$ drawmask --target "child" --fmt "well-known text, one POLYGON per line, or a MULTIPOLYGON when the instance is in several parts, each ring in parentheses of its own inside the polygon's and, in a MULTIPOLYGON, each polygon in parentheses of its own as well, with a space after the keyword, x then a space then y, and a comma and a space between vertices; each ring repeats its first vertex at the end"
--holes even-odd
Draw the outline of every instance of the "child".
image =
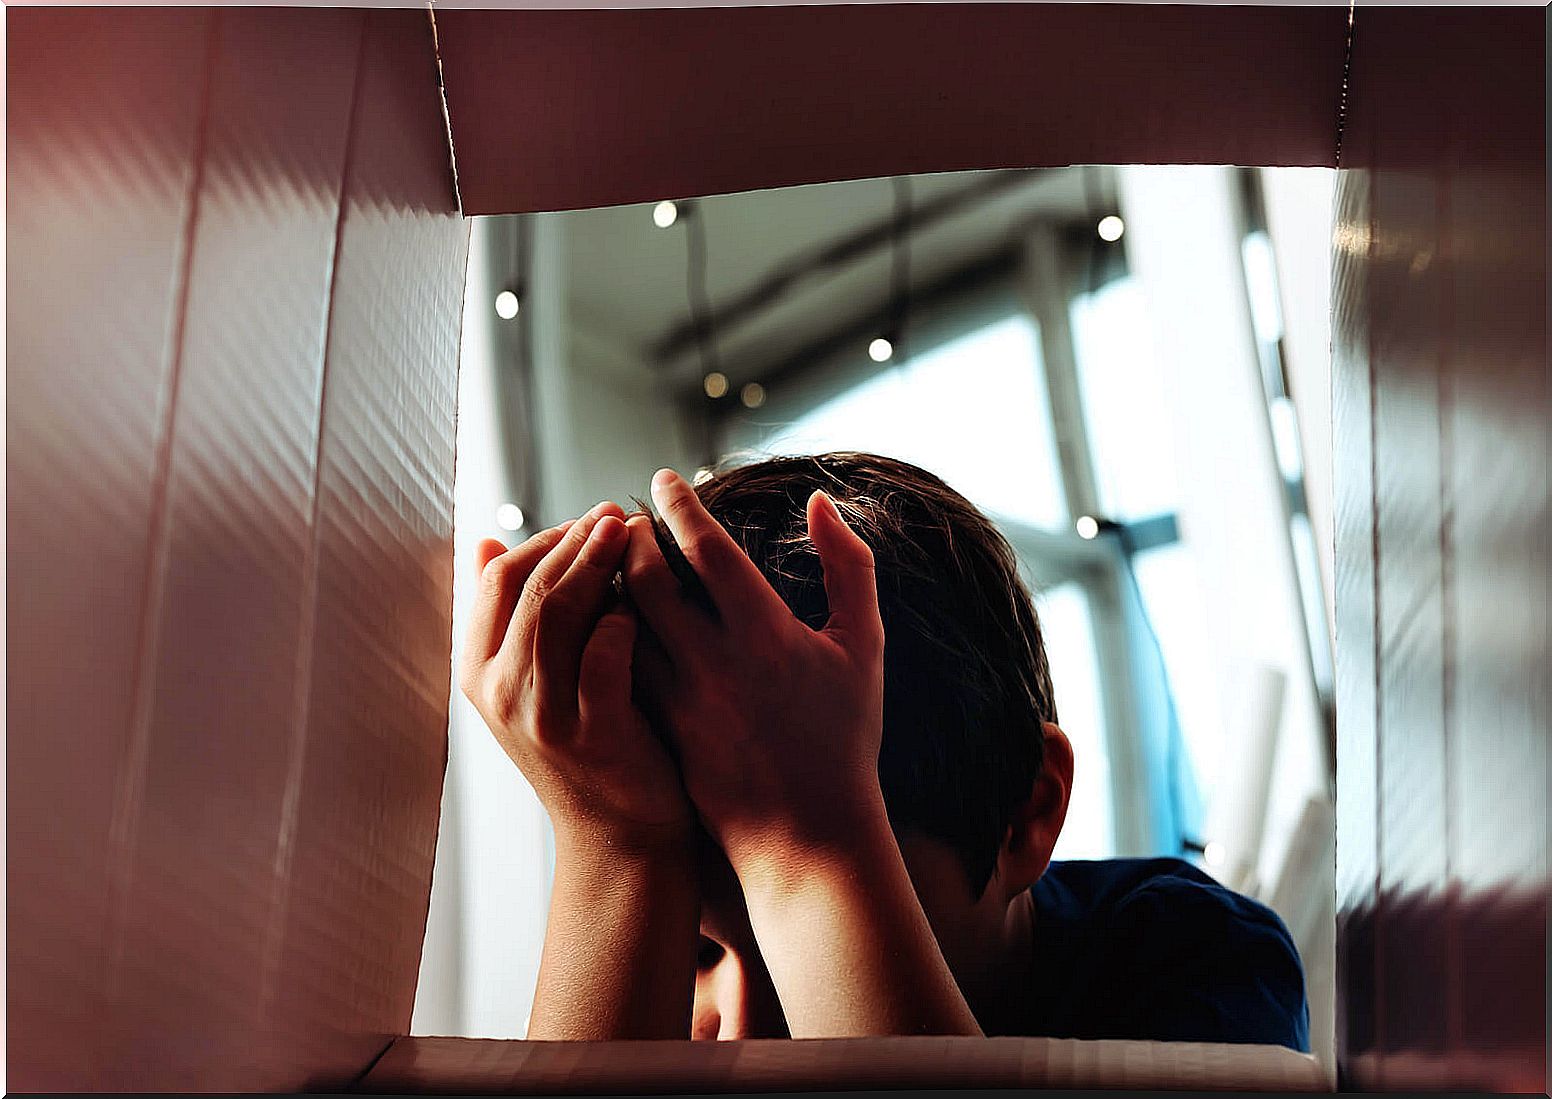
POLYGON ((663 557, 651 518, 605 504, 510 551, 495 541, 481 545, 482 589, 462 667, 461 684, 537 792, 556 828, 556 877, 529 1038, 714 1037, 997 1034, 1273 1043, 1308 1051, 1307 1014, 1299 957, 1278 917, 1175 858, 1051 863, 1072 786, 1073 750, 1059 726, 1039 624, 1008 545, 979 510, 927 471, 865 453, 769 460, 716 474, 697 489, 666 469, 652 479, 652 496, 684 564, 663 557))

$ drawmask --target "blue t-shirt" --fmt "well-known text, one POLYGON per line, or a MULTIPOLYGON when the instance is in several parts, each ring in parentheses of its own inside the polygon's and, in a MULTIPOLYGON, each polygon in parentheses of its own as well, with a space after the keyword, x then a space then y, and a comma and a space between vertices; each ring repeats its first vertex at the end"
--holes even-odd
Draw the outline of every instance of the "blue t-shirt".
POLYGON ((1054 862, 1031 890, 1035 911, 1032 975, 1037 984, 1026 1034, 1091 1040, 1104 1038, 1272 1044, 1309 1052, 1308 1012, 1301 961, 1285 925, 1271 909, 1224 887, 1179 858, 1054 862))

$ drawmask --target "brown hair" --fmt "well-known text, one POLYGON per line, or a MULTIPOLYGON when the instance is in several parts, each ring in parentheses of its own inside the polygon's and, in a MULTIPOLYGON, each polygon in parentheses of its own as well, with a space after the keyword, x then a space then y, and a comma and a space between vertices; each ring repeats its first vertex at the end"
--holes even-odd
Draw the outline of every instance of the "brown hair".
POLYGON ((707 508, 743 547, 798 618, 818 629, 829 616, 817 553, 806 534, 806 502, 816 488, 830 493, 846 520, 873 550, 886 641, 884 725, 879 767, 883 793, 894 827, 917 829, 955 849, 977 896, 991 879, 1001 844, 1018 805, 1028 797, 1043 760, 1043 723, 1056 721, 1056 709, 1039 622, 1010 546, 984 514, 935 475, 905 462, 872 454, 840 452, 807 457, 775 458, 717 471, 696 488, 707 508))

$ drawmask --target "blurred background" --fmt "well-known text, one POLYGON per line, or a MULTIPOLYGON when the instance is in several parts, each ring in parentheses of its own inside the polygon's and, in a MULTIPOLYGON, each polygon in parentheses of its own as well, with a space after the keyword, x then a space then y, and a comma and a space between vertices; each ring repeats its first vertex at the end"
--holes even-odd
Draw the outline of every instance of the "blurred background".
MULTIPOLYGON (((455 517, 454 660, 473 591, 473 547, 486 536, 514 543, 601 500, 645 496, 651 472, 666 464, 688 474, 727 461, 846 448, 882 452, 930 468, 992 515, 1017 551, 1043 621, 1061 719, 1077 753, 1076 787, 1058 858, 1175 854, 1275 908, 1290 927, 1306 965, 1315 1053, 1332 1065, 1334 907, 1329 268, 1333 172, 1321 169, 1085 166, 873 179, 623 207, 474 220, 462 340, 455 517)), ((519 1038, 525 1032, 547 910, 553 851, 543 810, 468 703, 454 692, 445 796, 413 1033, 519 1038)))

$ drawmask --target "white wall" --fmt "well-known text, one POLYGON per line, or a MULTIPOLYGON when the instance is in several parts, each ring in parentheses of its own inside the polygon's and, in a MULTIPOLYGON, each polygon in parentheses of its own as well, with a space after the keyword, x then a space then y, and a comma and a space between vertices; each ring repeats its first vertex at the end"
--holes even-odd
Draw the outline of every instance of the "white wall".
POLYGON ((634 352, 575 322, 566 310, 563 298, 567 221, 562 213, 534 218, 535 301, 537 454, 543 489, 543 522, 554 523, 579 514, 602 500, 611 499, 629 509, 631 494, 647 499, 651 473, 665 464, 684 471, 693 461, 675 404, 656 385, 656 375, 637 360, 634 352))

